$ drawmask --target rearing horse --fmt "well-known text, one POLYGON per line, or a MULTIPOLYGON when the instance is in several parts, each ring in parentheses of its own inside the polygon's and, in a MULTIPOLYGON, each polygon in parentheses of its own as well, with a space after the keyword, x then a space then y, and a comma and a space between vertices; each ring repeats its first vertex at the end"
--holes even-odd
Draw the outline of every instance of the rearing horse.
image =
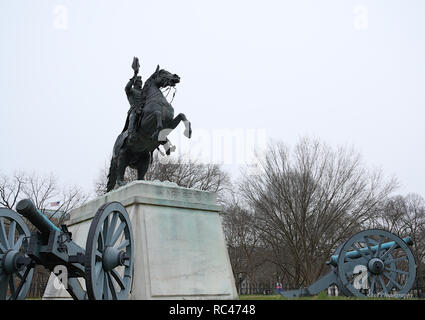
POLYGON ((128 130, 122 132, 117 138, 115 142, 108 177, 107 188, 106 193, 114 188, 116 183, 120 186, 125 184, 124 179, 125 169, 129 166, 137 170, 138 180, 143 180, 150 164, 153 151, 158 148, 160 144, 165 145, 168 141, 166 137, 182 120, 185 125, 184 135, 190 138, 192 133, 191 126, 185 115, 181 113, 174 117, 174 110, 171 104, 167 100, 160 89, 166 87, 175 85, 180 82, 180 77, 165 70, 160 69, 159 64, 156 70, 146 81, 142 91, 144 102, 141 116, 134 139, 128 139, 128 130))

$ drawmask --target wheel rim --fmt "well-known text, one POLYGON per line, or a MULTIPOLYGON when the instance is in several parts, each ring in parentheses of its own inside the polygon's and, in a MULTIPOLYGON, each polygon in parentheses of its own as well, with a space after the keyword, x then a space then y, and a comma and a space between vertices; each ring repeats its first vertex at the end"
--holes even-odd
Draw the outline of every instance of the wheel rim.
POLYGON ((414 257, 408 245, 399 237, 385 230, 372 229, 360 232, 349 239, 342 248, 338 258, 338 275, 342 283, 354 296, 361 297, 371 296, 378 297, 402 297, 406 295, 413 286, 416 274, 416 265, 414 257), (358 268, 366 275, 367 283, 366 288, 361 289, 354 282, 359 280, 359 273, 354 273, 356 266, 363 266, 358 268), (359 257, 355 259, 348 258, 346 254, 355 252, 359 257), (383 247, 383 243, 394 243, 390 247, 383 247))
POLYGON ((30 236, 29 230, 23 219, 12 210, 4 208, 0 208, 0 300, 21 300, 25 298, 30 287, 34 270, 28 266, 21 266, 16 265, 16 259, 20 256, 25 256, 26 249, 28 246, 28 240, 30 236))
POLYGON ((104 205, 98 210, 91 224, 86 245, 86 270, 87 292, 89 299, 99 300, 104 299, 108 300, 112 299, 116 300, 127 299, 131 288, 133 272, 133 237, 130 220, 127 212, 123 206, 118 202, 112 202, 104 205))

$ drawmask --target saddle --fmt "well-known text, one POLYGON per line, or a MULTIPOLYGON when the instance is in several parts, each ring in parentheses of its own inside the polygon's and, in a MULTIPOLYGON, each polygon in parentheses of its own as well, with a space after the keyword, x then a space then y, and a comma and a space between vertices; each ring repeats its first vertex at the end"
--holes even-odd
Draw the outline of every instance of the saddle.
MULTIPOLYGON (((143 111, 143 109, 139 110, 141 111, 136 110, 136 115, 137 117, 135 130, 137 131, 140 127, 141 125, 141 121, 144 114, 143 111)), ((121 133, 122 133, 128 129, 129 123, 129 117, 132 110, 130 109, 127 115, 124 127, 121 133)))

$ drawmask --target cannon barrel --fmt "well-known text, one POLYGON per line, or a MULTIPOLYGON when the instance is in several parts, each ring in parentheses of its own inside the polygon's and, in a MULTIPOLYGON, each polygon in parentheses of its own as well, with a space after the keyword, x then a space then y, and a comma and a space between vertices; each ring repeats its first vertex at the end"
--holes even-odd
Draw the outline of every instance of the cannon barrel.
MULTIPOLYGON (((360 257, 362 252, 363 254, 367 254, 369 251, 369 249, 370 248, 364 247, 364 248, 359 249, 360 253, 356 250, 351 251, 346 253, 346 257, 352 259, 356 259, 360 257)), ((399 245, 394 242, 396 241, 390 241, 392 242, 388 242, 381 244, 380 249, 381 250, 385 250, 389 249, 395 245, 396 245, 395 249, 400 247, 399 246, 399 245)), ((337 263, 339 256, 338 254, 331 256, 330 260, 326 263, 337 267, 337 263)), ((412 245, 413 243, 412 239, 409 236, 402 239, 407 245, 412 245)), ((371 247, 372 252, 376 252, 378 249, 378 245, 375 245, 371 247)))
POLYGON ((28 219, 43 235, 48 235, 52 231, 60 231, 60 229, 54 225, 51 221, 36 208, 33 202, 29 199, 24 199, 19 201, 16 206, 16 210, 22 215, 28 219))

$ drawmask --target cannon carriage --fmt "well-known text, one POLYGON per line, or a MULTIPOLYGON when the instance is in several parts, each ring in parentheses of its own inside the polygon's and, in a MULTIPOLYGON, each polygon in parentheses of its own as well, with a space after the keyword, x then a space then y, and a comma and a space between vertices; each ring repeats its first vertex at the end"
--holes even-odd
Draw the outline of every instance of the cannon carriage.
POLYGON ((387 231, 378 229, 370 229, 355 234, 336 250, 335 254, 331 256, 327 264, 331 266, 330 272, 308 287, 281 292, 284 297, 290 298, 315 295, 335 284, 344 296, 364 297, 393 297, 402 298, 406 296, 414 284, 416 275, 416 263, 410 247, 414 243, 410 237, 401 238, 387 231))
POLYGON ((25 299, 30 286, 36 264, 42 265, 51 272, 55 272, 59 266, 66 277, 62 273, 60 285, 66 289, 73 299, 80 300, 127 299, 130 291, 133 277, 134 256, 133 252, 134 242, 129 215, 120 202, 107 202, 98 209, 91 223, 85 248, 81 247, 72 240, 72 235, 64 224, 59 229, 36 208, 31 200, 25 199, 17 203, 16 210, 19 214, 7 208, 0 208, 0 300, 10 300, 25 299), (36 230, 30 233, 29 229, 21 215, 34 225, 36 230))

